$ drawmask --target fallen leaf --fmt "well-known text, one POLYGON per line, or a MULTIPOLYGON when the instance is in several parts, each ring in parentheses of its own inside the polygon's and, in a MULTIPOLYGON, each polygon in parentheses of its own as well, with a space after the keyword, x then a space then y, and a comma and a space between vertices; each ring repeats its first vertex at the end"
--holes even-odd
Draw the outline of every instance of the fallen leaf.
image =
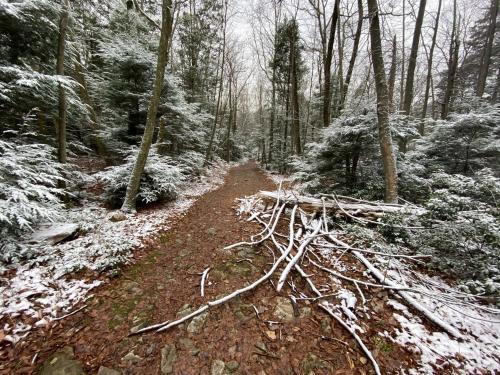
POLYGON ((5 337, 5 334, 3 330, 0 330, 0 341, 3 341, 5 337))
POLYGON ((268 338, 272 340, 276 340, 276 333, 273 331, 266 331, 265 333, 268 338))

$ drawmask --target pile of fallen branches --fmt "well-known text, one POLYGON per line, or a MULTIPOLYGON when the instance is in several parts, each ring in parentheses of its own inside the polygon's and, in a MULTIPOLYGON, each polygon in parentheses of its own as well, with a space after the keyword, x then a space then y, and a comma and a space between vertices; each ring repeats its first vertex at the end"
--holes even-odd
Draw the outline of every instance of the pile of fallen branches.
MULTIPOLYGON (((250 238, 249 242, 241 242, 225 247, 229 250, 243 246, 262 246, 268 249, 273 258, 272 266, 257 280, 225 296, 208 302, 182 318, 153 325, 139 330, 135 334, 151 331, 162 332, 182 323, 212 308, 250 291, 269 280, 278 293, 286 287, 290 288, 290 297, 294 303, 306 300, 314 302, 350 333, 370 361, 376 373, 381 374, 378 363, 357 332, 362 332, 357 322, 357 294, 362 305, 361 309, 366 309, 367 296, 374 290, 385 290, 396 296, 414 312, 425 318, 437 328, 458 340, 463 337, 459 329, 446 321, 418 299, 419 294, 453 306, 469 305, 475 302, 474 296, 451 289, 438 288, 432 285, 426 285, 426 281, 409 277, 397 279, 384 270, 378 268, 379 260, 389 260, 403 267, 403 263, 420 262, 427 256, 418 255, 389 253, 352 246, 342 235, 343 231, 333 225, 331 219, 339 214, 359 224, 382 224, 378 220, 383 214, 399 212, 418 215, 424 212, 420 207, 377 203, 336 196, 325 196, 320 199, 298 196, 292 193, 285 193, 280 189, 276 192, 261 192, 257 195, 240 200, 239 216, 248 215, 247 221, 256 221, 262 225, 262 230, 250 238), (292 271, 304 279, 306 287, 302 291, 290 278, 292 271), (345 272, 340 263, 359 266, 360 272, 345 272), (339 293, 339 284, 346 284, 355 293, 339 293), (324 284, 325 278, 332 282, 324 284)), ((202 296, 208 268, 201 275, 202 296)), ((490 313, 499 314, 499 310, 478 305, 490 313)))

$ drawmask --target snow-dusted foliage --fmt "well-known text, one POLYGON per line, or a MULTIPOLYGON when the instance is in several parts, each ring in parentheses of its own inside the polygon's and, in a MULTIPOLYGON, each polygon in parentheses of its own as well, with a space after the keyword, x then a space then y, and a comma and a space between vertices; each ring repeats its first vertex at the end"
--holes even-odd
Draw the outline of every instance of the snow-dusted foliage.
POLYGON ((9 141, 0 140, 0 231, 4 236, 7 231, 20 231, 31 227, 40 221, 53 220, 59 215, 63 206, 60 199, 64 192, 57 185, 64 180, 62 167, 54 159, 52 147, 42 144, 21 144, 9 141))
POLYGON ((307 144, 304 158, 292 162, 292 166, 296 173, 296 177, 304 181, 303 187, 310 192, 327 192, 326 190, 334 190, 338 192, 349 192, 357 196, 372 197, 380 196, 383 189, 383 182, 380 171, 381 165, 378 148, 377 127, 377 121, 376 112, 369 110, 363 110, 333 120, 330 126, 322 131, 321 140, 316 143, 307 144))
MULTIPOLYGON (((422 120, 400 115, 391 116, 391 125, 394 136, 401 147, 398 154, 399 194, 402 199, 424 206, 427 210, 427 215, 403 222, 403 218, 396 215, 384 217, 385 225, 378 228, 389 241, 403 245, 433 256, 428 265, 452 275, 467 289, 475 293, 497 294, 500 289, 500 225, 498 211, 498 204, 500 197, 500 180, 498 176, 498 161, 500 157, 500 106, 475 100, 470 112, 453 113, 448 120, 425 121, 426 136, 420 137, 416 131, 422 120), (422 227, 417 230, 407 230, 400 226, 422 227)), ((324 130, 319 142, 307 145, 305 157, 293 159, 294 177, 300 180, 304 190, 315 193, 338 193, 369 199, 383 199, 383 173, 379 155, 375 112, 366 111, 334 119, 331 126, 324 130)))
MULTIPOLYGON (((176 198, 179 192, 180 187, 185 178, 180 167, 179 162, 168 156, 160 155, 153 149, 149 155, 142 175, 140 189, 137 197, 138 203, 145 204, 162 200, 172 200, 176 198)), ((110 167, 105 171, 99 173, 97 177, 106 184, 105 196, 112 207, 119 207, 123 202, 128 183, 137 155, 137 149, 128 155, 124 164, 118 166, 110 167)))

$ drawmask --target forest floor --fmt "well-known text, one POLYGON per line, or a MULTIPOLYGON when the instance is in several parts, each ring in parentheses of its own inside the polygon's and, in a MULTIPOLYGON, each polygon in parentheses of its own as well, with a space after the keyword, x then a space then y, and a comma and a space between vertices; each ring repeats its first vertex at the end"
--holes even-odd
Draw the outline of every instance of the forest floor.
MULTIPOLYGON (((45 328, 36 330, 23 341, 11 347, 0 369, 0 374, 27 374, 34 373, 51 374, 50 368, 65 363, 81 364, 86 374, 111 374, 100 367, 117 370, 122 374, 301 374, 371 374, 373 369, 348 332, 313 304, 302 301, 295 311, 288 297, 290 290, 284 289, 279 296, 269 281, 253 291, 222 306, 211 308, 208 312, 166 332, 128 336, 132 332, 143 327, 187 314, 205 302, 238 289, 261 276, 273 260, 258 248, 243 246, 227 252, 223 247, 247 239, 261 229, 257 224, 236 218, 236 199, 264 190, 275 190, 275 184, 252 162, 231 168, 222 186, 200 197, 181 218, 154 241, 148 241, 146 249, 135 255, 135 261, 118 275, 94 290, 93 297, 85 302, 86 308, 45 328), (205 286, 205 298, 200 297, 200 273, 208 267, 212 268, 205 286)), ((420 357, 409 348, 404 348, 376 334, 381 331, 394 331, 399 325, 390 306, 385 305, 373 320, 372 327, 363 336, 384 373, 399 373, 401 369, 415 367, 420 357)), ((372 304, 387 298, 387 292, 372 297, 372 304)), ((66 372, 78 375, 84 372, 66 372)))

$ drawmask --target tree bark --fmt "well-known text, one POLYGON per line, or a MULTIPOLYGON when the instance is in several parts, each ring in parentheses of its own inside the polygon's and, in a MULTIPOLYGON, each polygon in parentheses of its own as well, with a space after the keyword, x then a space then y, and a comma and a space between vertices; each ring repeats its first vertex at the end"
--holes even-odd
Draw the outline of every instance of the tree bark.
POLYGON ((481 64, 480 64, 478 81, 476 91, 476 96, 482 97, 484 93, 491 59, 492 49, 494 39, 497 20, 498 10, 499 4, 499 0, 491 0, 490 11, 490 17, 488 29, 488 38, 481 57, 481 64))
POLYGON ((222 56, 221 71, 219 85, 219 89, 215 111, 214 122, 212 126, 211 134, 207 151, 205 158, 205 164, 211 160, 212 156, 212 152, 215 136, 219 114, 221 98, 223 89, 223 81, 225 61, 226 38, 227 16, 227 0, 224 3, 223 33, 222 56))
POLYGON ((358 51, 361 34, 362 30, 363 20, 363 5, 362 0, 358 0, 358 18, 357 27, 354 39, 353 48, 348 68, 346 77, 343 88, 342 99, 342 107, 343 109, 348 92, 349 86, 352 76, 358 51))
POLYGON ((339 14, 339 6, 340 0, 335 0, 334 8, 331 21, 330 30, 326 54, 324 61, 324 79, 323 102, 323 126, 328 127, 330 122, 331 110, 331 67, 333 55, 333 48, 336 26, 338 20, 339 14))
POLYGON ((298 94, 297 61, 297 50, 296 52, 297 42, 295 37, 296 35, 297 25, 294 21, 290 37, 290 53, 291 75, 292 108, 292 114, 291 145, 291 150, 293 154, 299 155, 302 153, 300 135, 300 118, 298 94))
MULTIPOLYGON (((436 43, 438 29, 440 18, 442 4, 442 0, 439 0, 435 23, 434 27, 432 40, 429 52, 427 72, 425 92, 424 95, 422 113, 421 118, 425 119, 427 112, 428 103, 430 90, 432 81, 431 82, 432 76, 433 56, 436 43)), ((419 131, 422 136, 425 132, 425 125, 423 120, 422 122, 419 131)))
POLYGON ((458 1, 454 0, 453 21, 452 32, 450 44, 447 81, 444 98, 442 105, 441 118, 445 119, 448 117, 451 99, 453 94, 455 80, 458 63, 459 41, 457 27, 457 2, 458 1))
POLYGON ((378 126, 379 140, 383 163, 385 184, 385 201, 392 203, 397 202, 397 172, 389 121, 389 101, 388 90, 384 66, 380 32, 380 24, 378 11, 377 0, 368 0, 368 4, 370 23, 371 53, 377 96, 377 106, 378 126))
POLYGON ((157 112, 164 80, 165 69, 168 59, 168 43, 172 29, 172 0, 163 0, 162 7, 162 23, 155 78, 152 95, 149 103, 147 117, 146 125, 137 157, 130 178, 127 188, 124 202, 122 206, 122 211, 131 212, 135 211, 136 203, 136 197, 140 187, 140 182, 150 149, 153 137, 156 121, 157 112))
MULTIPOLYGON (((58 138, 58 161, 61 163, 67 163, 67 145, 66 134, 67 112, 67 104, 65 91, 61 83, 59 83, 58 90, 58 130, 57 134, 58 138)), ((64 0, 63 7, 59 23, 59 30, 57 54, 56 69, 56 74, 60 76, 64 76, 64 58, 66 41, 66 37, 69 15, 69 4, 68 0, 64 0)))
POLYGON ((420 0, 419 10, 417 15, 413 38, 409 61, 407 73, 403 110, 405 115, 410 115, 411 108, 413 100, 414 75, 415 73, 419 44, 421 31, 422 27, 426 4, 426 0, 420 0))
POLYGON ((405 50, 406 32, 406 15, 405 11, 406 0, 403 0, 402 19, 402 43, 401 54, 402 58, 401 65, 401 72, 400 89, 400 93, 399 110, 402 110, 404 95, 404 90, 405 68, 405 54, 406 48, 405 50))
POLYGON ((394 91, 396 74, 397 64, 397 41, 396 36, 395 34, 393 38, 392 49, 392 53, 391 64, 389 73, 388 90, 389 100, 390 112, 394 111, 394 91))

